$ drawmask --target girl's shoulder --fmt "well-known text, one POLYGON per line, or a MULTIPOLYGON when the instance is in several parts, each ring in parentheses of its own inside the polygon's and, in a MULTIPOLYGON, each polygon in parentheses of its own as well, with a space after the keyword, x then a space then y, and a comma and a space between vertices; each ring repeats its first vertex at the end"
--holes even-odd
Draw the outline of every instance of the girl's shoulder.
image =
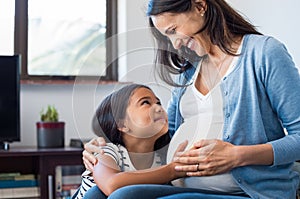
POLYGON ((114 159, 117 165, 122 165, 122 162, 124 158, 124 154, 126 154, 128 153, 126 148, 121 145, 117 144, 109 143, 107 143, 106 146, 102 146, 102 147, 104 154, 109 156, 113 159, 114 159))

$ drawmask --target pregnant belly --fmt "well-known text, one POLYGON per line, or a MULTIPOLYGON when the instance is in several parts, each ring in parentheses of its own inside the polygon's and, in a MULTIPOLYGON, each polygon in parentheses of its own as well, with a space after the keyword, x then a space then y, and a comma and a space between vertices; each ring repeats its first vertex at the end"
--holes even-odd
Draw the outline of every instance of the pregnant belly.
POLYGON ((213 139, 217 138, 221 139, 222 138, 223 120, 213 121, 212 118, 206 115, 198 115, 191 118, 190 118, 181 125, 175 133, 170 142, 167 155, 167 161, 168 163, 172 161, 175 152, 179 144, 185 141, 186 140, 188 140, 188 146, 185 148, 187 149, 191 148, 194 142, 198 141, 202 139, 213 139))

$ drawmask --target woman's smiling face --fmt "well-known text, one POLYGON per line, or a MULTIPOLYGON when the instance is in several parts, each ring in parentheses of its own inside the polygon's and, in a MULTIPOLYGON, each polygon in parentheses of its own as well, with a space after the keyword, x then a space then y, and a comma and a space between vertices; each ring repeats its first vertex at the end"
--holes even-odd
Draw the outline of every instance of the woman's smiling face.
POLYGON ((200 9, 194 5, 192 10, 188 12, 182 13, 170 13, 166 12, 155 16, 151 16, 151 19, 154 25, 160 32, 162 34, 169 38, 172 44, 175 49, 179 49, 181 46, 185 46, 194 51, 200 56, 202 56, 206 53, 203 47, 204 45, 204 40, 201 36, 201 33, 198 33, 201 28, 203 27, 204 19, 203 15, 200 13, 205 13, 204 9, 200 9))

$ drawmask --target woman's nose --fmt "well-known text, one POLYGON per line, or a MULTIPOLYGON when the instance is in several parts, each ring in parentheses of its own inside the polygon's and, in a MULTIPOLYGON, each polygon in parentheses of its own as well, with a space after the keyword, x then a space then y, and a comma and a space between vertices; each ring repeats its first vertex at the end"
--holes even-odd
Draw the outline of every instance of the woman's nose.
POLYGON ((181 48, 182 44, 182 40, 178 38, 170 38, 172 44, 175 50, 176 49, 177 50, 181 48))

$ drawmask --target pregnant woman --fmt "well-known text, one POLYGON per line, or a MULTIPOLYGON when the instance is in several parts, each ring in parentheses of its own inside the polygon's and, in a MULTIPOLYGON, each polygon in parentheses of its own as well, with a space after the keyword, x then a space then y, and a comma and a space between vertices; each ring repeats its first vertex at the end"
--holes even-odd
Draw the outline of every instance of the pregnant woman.
MULTIPOLYGON (((176 146, 178 142, 188 139, 190 144, 184 153, 179 154, 172 160, 185 165, 176 166, 176 170, 186 172, 188 176, 193 177, 173 182, 175 186, 161 185, 134 185, 121 188, 112 193, 109 198, 135 198, 137 194, 143 194, 143 199, 152 198, 174 199, 179 198, 233 198, 238 194, 245 198, 258 198, 262 199, 277 198, 296 199, 296 192, 299 182, 299 175, 291 170, 293 163, 300 158, 300 79, 299 72, 285 46, 273 37, 262 35, 247 21, 223 0, 150 0, 148 6, 149 24, 156 40, 157 48, 156 59, 161 78, 175 87, 168 107, 169 129, 172 137, 171 146, 176 146)), ((86 167, 92 171, 95 160, 90 152, 99 151, 96 146, 102 144, 94 140, 87 144, 83 154, 86 167)), ((177 147, 170 147, 171 150, 177 147)))

